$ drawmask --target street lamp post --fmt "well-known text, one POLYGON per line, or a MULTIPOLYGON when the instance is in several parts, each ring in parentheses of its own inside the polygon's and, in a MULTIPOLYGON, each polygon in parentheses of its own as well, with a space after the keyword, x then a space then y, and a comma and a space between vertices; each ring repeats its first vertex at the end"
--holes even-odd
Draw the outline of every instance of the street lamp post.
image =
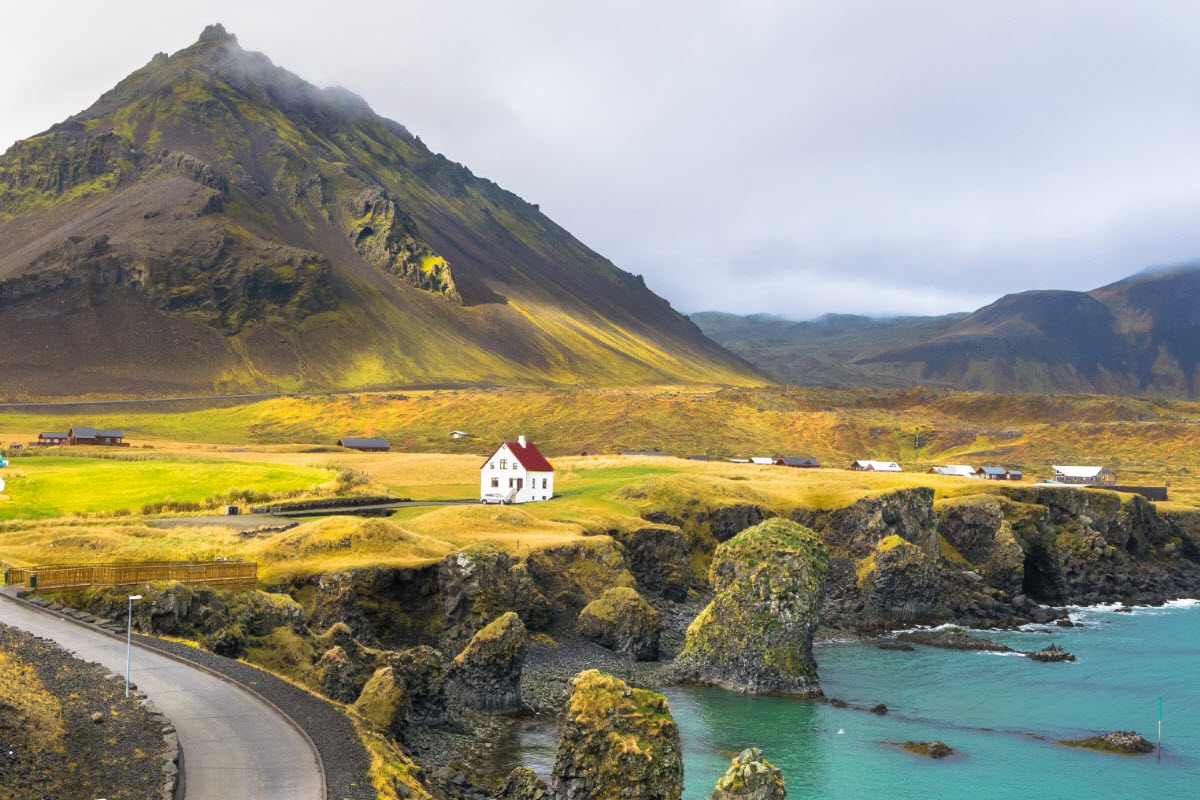
POLYGON ((132 623, 132 605, 133 601, 142 599, 142 595, 130 595, 128 599, 127 632, 127 652, 125 678, 125 696, 129 697, 130 685, 131 653, 132 623))

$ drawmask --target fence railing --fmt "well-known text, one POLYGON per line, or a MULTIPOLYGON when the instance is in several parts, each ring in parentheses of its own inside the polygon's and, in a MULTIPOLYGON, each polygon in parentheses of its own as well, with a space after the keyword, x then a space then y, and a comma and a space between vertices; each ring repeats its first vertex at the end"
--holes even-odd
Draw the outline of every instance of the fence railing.
POLYGON ((257 586, 257 562, 228 561, 209 562, 173 563, 168 562, 117 564, 55 565, 7 569, 4 574, 5 584, 21 586, 36 591, 128 586, 161 581, 175 581, 187 584, 200 584, 229 589, 251 589, 257 586))

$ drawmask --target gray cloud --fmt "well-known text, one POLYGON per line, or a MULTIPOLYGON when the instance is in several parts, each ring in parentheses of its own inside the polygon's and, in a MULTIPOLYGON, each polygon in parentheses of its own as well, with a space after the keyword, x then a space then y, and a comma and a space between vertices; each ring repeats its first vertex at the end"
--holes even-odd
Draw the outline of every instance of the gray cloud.
POLYGON ((569 3, 544 0, 405 2, 333 6, 308 0, 251 4, 215 0, 165 11, 162 3, 119 0, 99 6, 69 0, 58 5, 53 27, 34 3, 8 10, 7 70, 0 77, 0 147, 76 112, 155 52, 189 45, 207 22, 222 21, 243 43, 316 84, 345 86, 455 160, 527 198, 620 266, 638 273, 682 310, 768 311, 801 318, 823 312, 932 313, 975 308, 1002 293, 1030 288, 1090 288, 1148 266, 1200 257, 1200 10, 1189 4, 1056 0, 777 2, 773 0, 569 3))

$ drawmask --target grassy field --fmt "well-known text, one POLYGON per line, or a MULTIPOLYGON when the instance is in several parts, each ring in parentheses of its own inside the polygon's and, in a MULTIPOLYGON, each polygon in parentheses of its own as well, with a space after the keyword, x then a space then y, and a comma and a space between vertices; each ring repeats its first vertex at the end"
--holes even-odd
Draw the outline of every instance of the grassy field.
POLYGON ((33 455, 16 450, 0 503, 0 562, 19 564, 83 561, 233 557, 258 559, 268 580, 358 564, 427 564, 464 545, 485 540, 513 553, 640 525, 646 510, 681 508, 699 498, 709 507, 746 502, 784 513, 796 508, 838 508, 870 494, 910 486, 932 486, 941 499, 997 490, 991 483, 924 474, 938 463, 991 463, 1022 468, 1030 478, 1044 477, 1053 463, 1097 463, 1111 466, 1123 482, 1171 484, 1172 500, 1161 509, 1200 509, 1200 408, 1200 404, 1105 397, 1002 396, 958 393, 777 390, 466 391, 285 399, 169 413, 139 409, 87 414, 3 414, 0 441, 27 441, 39 431, 81 423, 121 426, 136 445, 108 460, 65 449, 33 455), (518 507, 421 507, 404 509, 388 520, 313 519, 290 531, 249 537, 222 526, 159 529, 148 524, 141 506, 164 501, 198 502, 237 492, 330 493, 340 472, 361 477, 357 490, 421 499, 475 498, 480 464, 495 442, 524 432, 556 462, 556 499, 518 507), (612 456, 625 448, 714 456, 815 455, 831 468, 800 470, 678 458, 612 456), (330 446, 338 434, 386 435, 400 452, 363 454, 330 446), (857 473, 841 468, 857 456, 901 460, 902 474, 857 473), (454 428, 473 435, 461 443, 446 436, 454 428))
POLYGON ((310 489, 332 481, 333 475, 329 470, 306 466, 163 456, 152 460, 132 461, 71 456, 42 456, 17 460, 5 473, 7 502, 0 502, 0 520, 57 518, 77 514, 136 512, 146 504, 160 502, 201 502, 215 495, 233 490, 247 490, 257 492, 287 492, 310 489))

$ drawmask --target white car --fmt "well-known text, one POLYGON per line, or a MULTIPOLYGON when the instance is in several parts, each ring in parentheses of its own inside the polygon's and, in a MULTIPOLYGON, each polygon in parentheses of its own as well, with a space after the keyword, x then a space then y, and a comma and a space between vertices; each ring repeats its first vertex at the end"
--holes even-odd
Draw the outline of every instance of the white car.
POLYGON ((509 500, 508 496, 504 493, 500 492, 488 492, 483 494, 480 502, 483 504, 507 504, 509 500))

